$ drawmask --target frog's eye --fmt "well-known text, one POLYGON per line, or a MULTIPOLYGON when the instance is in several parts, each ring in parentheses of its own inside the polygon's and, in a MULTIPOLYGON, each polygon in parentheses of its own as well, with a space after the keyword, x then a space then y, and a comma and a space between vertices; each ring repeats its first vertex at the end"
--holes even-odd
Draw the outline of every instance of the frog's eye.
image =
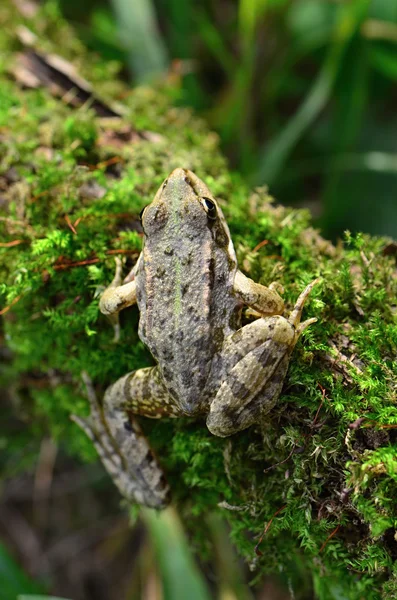
POLYGON ((146 205, 141 211, 139 215, 140 222, 142 223, 143 215, 146 208, 146 205))
POLYGON ((209 219, 213 220, 216 219, 217 212, 216 205, 212 200, 206 197, 202 197, 202 203, 209 219))

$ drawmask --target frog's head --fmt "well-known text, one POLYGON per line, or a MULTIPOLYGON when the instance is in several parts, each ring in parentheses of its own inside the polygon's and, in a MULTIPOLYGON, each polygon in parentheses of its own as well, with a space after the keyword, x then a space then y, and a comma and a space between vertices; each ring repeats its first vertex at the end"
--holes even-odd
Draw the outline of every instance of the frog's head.
POLYGON ((146 238, 153 238, 157 235, 161 236, 161 231, 166 231, 167 236, 172 235, 176 238, 182 239, 186 236, 192 238, 212 239, 218 246, 228 247, 231 243, 229 230, 221 209, 216 200, 206 185, 192 171, 177 167, 161 185, 153 201, 141 213, 142 224, 146 238))

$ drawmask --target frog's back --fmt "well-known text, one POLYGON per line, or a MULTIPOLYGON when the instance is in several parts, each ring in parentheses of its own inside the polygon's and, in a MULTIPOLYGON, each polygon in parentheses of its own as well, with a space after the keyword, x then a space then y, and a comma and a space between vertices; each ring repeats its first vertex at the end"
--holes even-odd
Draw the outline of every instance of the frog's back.
POLYGON ((190 172, 179 169, 172 173, 164 187, 160 189, 153 203, 146 208, 143 217, 143 224, 146 236, 145 245, 137 276, 138 300, 140 311, 140 336, 158 362, 167 387, 182 409, 189 414, 200 412, 208 401, 208 380, 213 362, 221 350, 224 338, 234 330, 238 311, 238 304, 233 292, 233 285, 237 264, 228 229, 220 209, 216 207, 210 193, 203 183, 190 172))

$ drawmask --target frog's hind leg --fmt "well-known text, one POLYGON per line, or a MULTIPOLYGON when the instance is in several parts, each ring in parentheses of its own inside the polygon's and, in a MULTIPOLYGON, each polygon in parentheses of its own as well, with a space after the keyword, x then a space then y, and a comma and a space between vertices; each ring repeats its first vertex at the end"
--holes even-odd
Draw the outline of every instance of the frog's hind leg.
POLYGON ((281 316, 260 319, 240 329, 227 340, 224 347, 222 380, 218 390, 210 406, 210 411, 207 418, 207 426, 212 433, 221 437, 228 436, 261 421, 262 417, 273 407, 281 391, 288 366, 290 354, 294 336, 294 329, 281 316), (275 339, 275 330, 282 327, 290 331, 288 343, 284 343, 275 339))
POLYGON ((83 374, 91 409, 90 417, 85 419, 75 416, 71 417, 85 432, 93 442, 106 469, 124 497, 131 501, 155 508, 161 508, 169 504, 169 488, 162 471, 148 443, 135 419, 131 419, 130 413, 136 413, 151 417, 176 416, 180 414, 160 381, 157 366, 133 372, 121 378, 105 391, 103 406, 99 403, 89 377, 83 374))
POLYGON ((319 280, 314 280, 300 295, 288 319, 281 316, 262 318, 241 328, 225 341, 222 351, 222 370, 217 391, 212 401, 206 425, 213 434, 223 437, 230 435, 261 421, 266 414, 273 408, 281 392, 292 351, 302 331, 317 320, 312 318, 300 324, 304 304, 312 289, 319 280))

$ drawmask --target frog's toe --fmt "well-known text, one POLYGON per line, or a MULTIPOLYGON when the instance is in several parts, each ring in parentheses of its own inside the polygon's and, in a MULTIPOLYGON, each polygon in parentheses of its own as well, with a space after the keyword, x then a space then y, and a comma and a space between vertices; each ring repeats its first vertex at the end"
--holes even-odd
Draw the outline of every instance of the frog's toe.
POLYGON ((289 323, 298 329, 300 322, 304 306, 313 288, 320 282, 320 278, 317 278, 309 284, 305 288, 298 298, 294 307, 288 319, 289 323))
POLYGON ((70 417, 71 420, 80 427, 93 442, 95 442, 96 438, 96 437, 89 418, 85 419, 80 417, 80 416, 72 414, 70 417))
POLYGON ((300 336, 302 332, 306 329, 312 324, 316 322, 317 322, 318 319, 316 318, 312 318, 308 319, 302 323, 297 327, 297 333, 298 337, 300 336))

